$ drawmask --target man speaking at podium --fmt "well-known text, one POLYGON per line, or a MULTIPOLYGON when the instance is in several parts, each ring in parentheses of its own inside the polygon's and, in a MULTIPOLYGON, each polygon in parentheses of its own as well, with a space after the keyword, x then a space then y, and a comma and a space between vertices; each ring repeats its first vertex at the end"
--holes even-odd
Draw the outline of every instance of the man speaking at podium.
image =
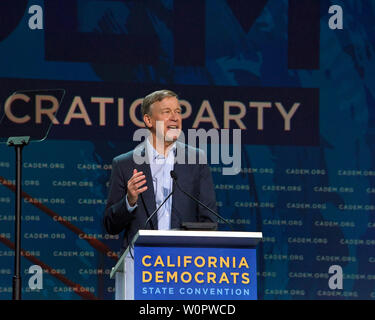
POLYGON ((213 222, 217 219, 211 212, 187 196, 179 189, 175 189, 172 177, 178 180, 178 184, 182 190, 196 198, 213 211, 217 211, 215 194, 211 172, 206 162, 199 164, 199 154, 202 150, 196 149, 177 141, 182 128, 181 108, 177 94, 169 90, 160 90, 147 95, 144 99, 141 107, 144 123, 150 131, 149 137, 132 151, 118 156, 113 159, 108 198, 103 221, 106 231, 110 234, 118 234, 125 230, 122 249, 125 250, 139 229, 156 229, 160 230, 179 229, 182 222, 213 222), (183 161, 177 161, 181 158, 177 156, 181 150, 184 154, 183 161), (190 160, 192 153, 197 160, 191 164, 190 160), (138 161, 143 158, 147 161, 138 161))

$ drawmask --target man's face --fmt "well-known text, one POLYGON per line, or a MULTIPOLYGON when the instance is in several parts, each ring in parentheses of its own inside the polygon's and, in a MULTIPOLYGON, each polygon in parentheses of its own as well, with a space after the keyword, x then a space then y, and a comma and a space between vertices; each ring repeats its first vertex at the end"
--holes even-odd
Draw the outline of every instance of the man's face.
POLYGON ((181 109, 178 99, 175 97, 167 97, 159 101, 157 101, 151 105, 150 111, 151 115, 145 115, 144 120, 148 128, 150 129, 154 136, 167 143, 175 141, 179 136, 182 128, 182 124, 181 109))

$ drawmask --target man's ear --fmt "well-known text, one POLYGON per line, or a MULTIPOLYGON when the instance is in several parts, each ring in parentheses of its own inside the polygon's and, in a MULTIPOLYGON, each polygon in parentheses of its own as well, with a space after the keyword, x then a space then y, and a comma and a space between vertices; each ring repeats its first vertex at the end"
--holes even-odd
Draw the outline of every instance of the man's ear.
POLYGON ((143 116, 143 118, 144 122, 146 126, 146 127, 151 128, 152 126, 151 118, 150 115, 146 114, 143 116))

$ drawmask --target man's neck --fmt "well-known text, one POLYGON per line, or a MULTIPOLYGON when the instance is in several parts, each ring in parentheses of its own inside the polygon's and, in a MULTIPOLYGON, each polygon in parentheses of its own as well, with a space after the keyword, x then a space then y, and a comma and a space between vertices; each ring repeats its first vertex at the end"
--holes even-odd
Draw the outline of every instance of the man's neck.
POLYGON ((150 141, 151 144, 156 151, 160 154, 164 155, 165 157, 167 156, 169 151, 172 147, 174 143, 174 141, 167 141, 159 139, 155 136, 152 133, 149 137, 150 141))

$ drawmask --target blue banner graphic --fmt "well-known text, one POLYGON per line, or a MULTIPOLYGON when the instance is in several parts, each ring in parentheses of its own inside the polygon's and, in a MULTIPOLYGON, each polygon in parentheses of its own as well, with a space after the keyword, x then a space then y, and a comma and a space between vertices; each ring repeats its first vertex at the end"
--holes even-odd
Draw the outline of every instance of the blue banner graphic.
POLYGON ((257 300, 256 259, 256 249, 197 248, 155 247, 148 247, 136 246, 135 250, 134 261, 135 275, 134 280, 134 299, 149 300, 235 300, 257 300))
MULTIPOLYGON (((21 248, 22 293, 24 299, 114 299, 115 282, 108 277, 120 254, 122 234, 114 236, 105 233, 102 223, 113 157, 131 150, 138 142, 133 140, 134 131, 143 126, 139 106, 142 98, 153 90, 166 88, 176 91, 181 98, 184 130, 195 128, 241 129, 241 171, 235 176, 223 176, 223 163, 211 164, 219 214, 233 223, 235 231, 261 231, 264 237, 257 249, 257 299, 375 299, 375 148, 375 30, 375 0, 188 0, 82 0, 78 1, 2 0, 0 6, 0 117, 27 130, 39 129, 39 120, 53 121, 47 140, 31 143, 23 148, 23 159, 21 248), (32 264, 42 267, 42 288, 29 286, 32 264), (53 94, 16 95, 15 92, 61 90, 65 92, 63 100, 53 94)), ((0 143, 0 299, 11 299, 14 268, 15 157, 12 148, 0 143)), ((2 141, 14 133, 1 126, 2 141)), ((228 225, 220 223, 219 230, 228 230, 228 225)))
MULTIPOLYGON (((54 139, 90 140, 95 139, 122 140, 124 136, 131 138, 135 130, 144 126, 140 109, 143 95, 158 88, 155 86, 108 83, 70 82, 38 80, 31 83, 17 79, 7 79, 1 90, 4 100, 5 112, 3 119, 7 126, 2 128, 1 135, 6 136, 8 132, 44 131, 39 128, 51 124, 52 129, 48 137, 54 139), (64 88, 64 95, 54 88, 64 88), (17 88, 28 88, 26 92, 17 88), (23 93, 14 94, 19 91, 23 93)), ((173 90, 180 95, 183 111, 183 127, 189 129, 242 129, 241 140, 243 144, 292 145, 319 145, 319 90, 304 88, 273 88, 202 86, 183 86, 169 85, 169 89, 173 90)))

